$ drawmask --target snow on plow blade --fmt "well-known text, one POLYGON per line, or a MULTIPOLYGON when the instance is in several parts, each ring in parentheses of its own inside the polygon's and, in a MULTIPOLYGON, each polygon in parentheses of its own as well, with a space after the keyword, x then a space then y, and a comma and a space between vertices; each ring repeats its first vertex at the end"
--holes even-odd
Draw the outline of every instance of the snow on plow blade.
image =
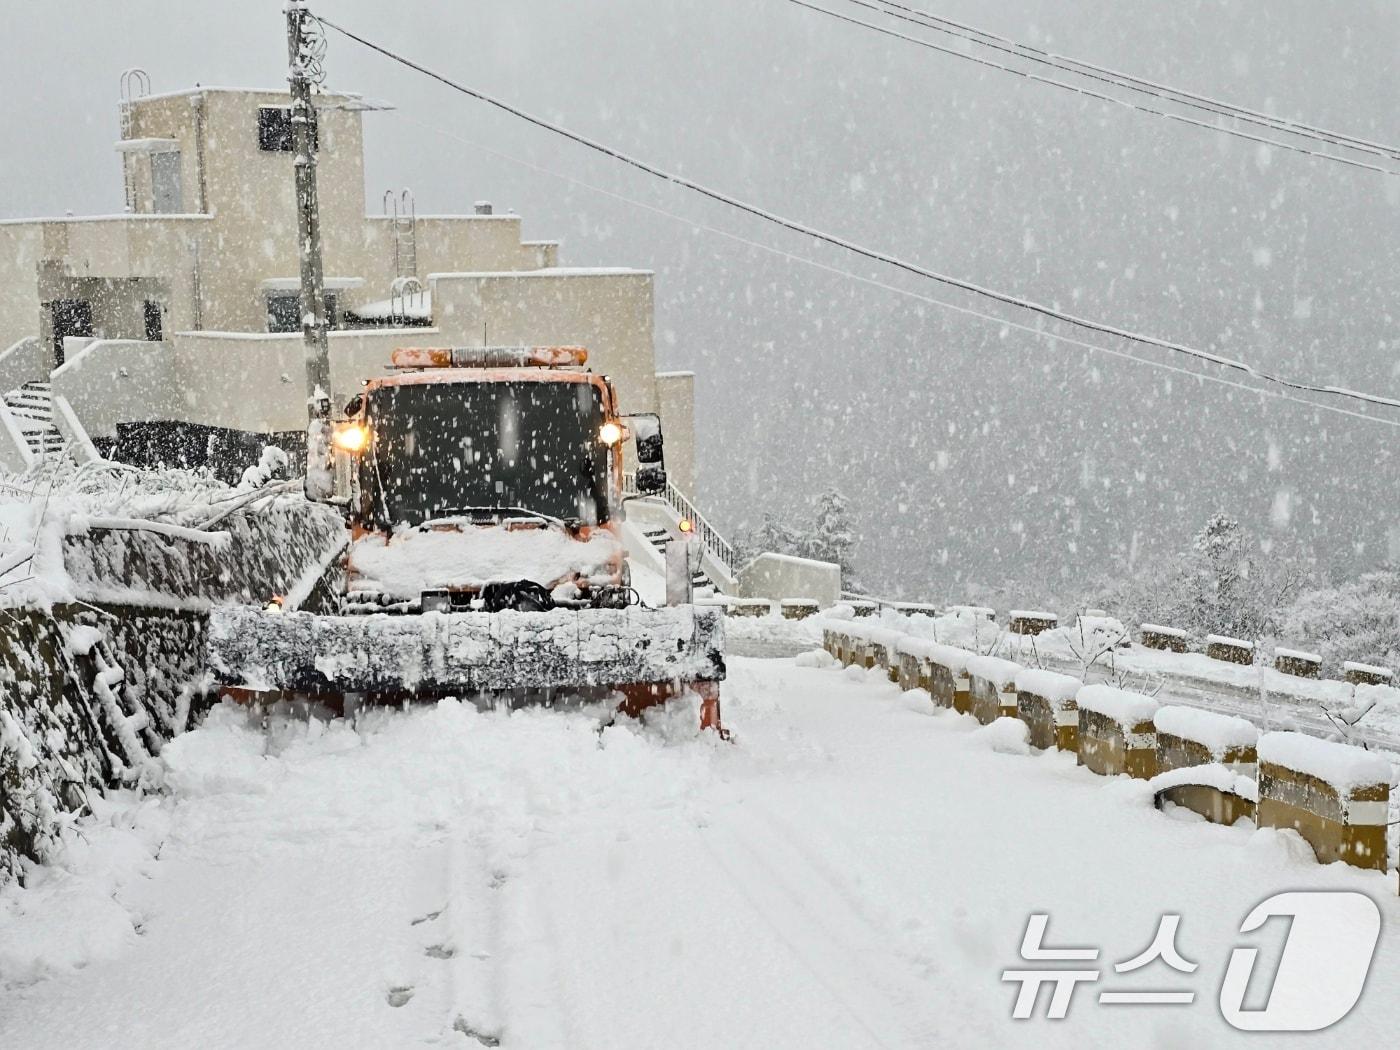
POLYGON ((249 606, 225 606, 211 610, 209 630, 210 665, 218 682, 226 686, 308 695, 434 696, 528 690, 579 690, 696 685, 702 693, 715 692, 725 676, 722 611, 692 606, 643 609, 348 616, 329 616, 298 612, 275 615, 249 606))

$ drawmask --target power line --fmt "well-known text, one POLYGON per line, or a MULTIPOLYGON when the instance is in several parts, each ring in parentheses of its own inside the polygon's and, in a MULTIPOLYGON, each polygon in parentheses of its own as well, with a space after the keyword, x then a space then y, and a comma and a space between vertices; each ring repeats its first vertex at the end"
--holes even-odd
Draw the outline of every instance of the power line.
POLYGON ((1399 428, 1400 421, 1323 403, 1264 387, 1259 387, 1135 355, 1045 329, 1041 329, 939 299, 793 253, 693 219, 495 149, 471 139, 413 118, 397 110, 398 119, 481 152, 668 219, 675 222, 789 261, 982 321, 1004 329, 1013 329, 1041 338, 1158 369, 1199 381, 1216 384, 1266 398, 1286 401, 1316 410, 1399 428))
POLYGON ((1400 159, 1400 148, 1262 112, 1035 47, 892 0, 846 0, 852 4, 1008 54, 1082 76, 1179 103, 1188 107, 1272 129, 1392 159, 1400 159))
POLYGON ((983 66, 1021 77, 1028 81, 1049 85, 1085 97, 1252 142, 1360 169, 1400 177, 1400 170, 1259 135, 1135 102, 1076 84, 1020 69, 891 29, 803 0, 786 0, 791 4, 849 24, 983 66))
POLYGON ((1265 372, 1245 363, 1165 339, 1135 332, 1086 318, 935 271, 782 216, 636 158, 604 144, 550 122, 485 93, 466 86, 352 32, 323 17, 320 21, 349 39, 450 88, 631 167, 762 220, 860 256, 933 281, 1084 329, 1179 354, 1295 390, 1337 396, 1367 403, 1400 409, 1400 401, 1338 387, 1318 385, 1265 372))

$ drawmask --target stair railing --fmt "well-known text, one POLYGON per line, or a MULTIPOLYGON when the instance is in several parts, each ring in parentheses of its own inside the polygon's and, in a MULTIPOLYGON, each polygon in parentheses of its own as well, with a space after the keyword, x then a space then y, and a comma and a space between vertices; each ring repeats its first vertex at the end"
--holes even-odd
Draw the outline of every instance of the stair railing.
MULTIPOLYGON (((708 521, 682 492, 668 481, 665 492, 657 494, 680 516, 691 521, 696 535, 710 554, 733 576, 737 571, 738 556, 734 548, 708 521)), ((635 475, 627 472, 624 476, 624 494, 631 496, 638 495, 635 485, 635 475)))

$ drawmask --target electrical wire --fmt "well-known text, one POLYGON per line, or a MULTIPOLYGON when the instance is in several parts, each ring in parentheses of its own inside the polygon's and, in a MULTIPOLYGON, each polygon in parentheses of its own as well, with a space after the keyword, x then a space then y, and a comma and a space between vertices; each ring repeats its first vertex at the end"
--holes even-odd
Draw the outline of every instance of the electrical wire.
POLYGON ((785 0, 796 6, 862 28, 983 66, 1016 75, 1028 81, 1049 85, 1085 97, 1263 145, 1385 175, 1400 176, 1400 170, 1259 135, 1131 101, 1083 86, 1030 72, 859 19, 805 0, 785 0))
POLYGON ((892 0, 846 0, 852 4, 1011 55, 1085 77, 1178 103, 1184 106, 1268 128, 1400 161, 1400 148, 1236 105, 1232 103, 1150 80, 1026 44, 892 0))
POLYGON ((399 110, 395 115, 400 120, 483 153, 698 230, 782 259, 975 319, 1005 329, 1020 331, 1041 338, 1158 369, 1194 380, 1215 384, 1265 398, 1281 400, 1316 410, 1399 428, 1400 421, 1327 404, 1138 356, 1048 330, 1037 328, 923 294, 784 250, 699 221, 501 151, 474 140, 416 119, 399 110))
POLYGON ((1169 351, 1294 390, 1334 396, 1392 408, 1400 408, 1400 400, 1334 386, 1313 384, 1264 371, 1248 364, 1179 343, 1078 316, 1042 304, 935 271, 769 211, 642 160, 543 119, 484 92, 470 88, 322 17, 322 23, 361 45, 450 88, 631 167, 772 224, 900 270, 1007 305, 1024 310, 1086 330, 1169 351))

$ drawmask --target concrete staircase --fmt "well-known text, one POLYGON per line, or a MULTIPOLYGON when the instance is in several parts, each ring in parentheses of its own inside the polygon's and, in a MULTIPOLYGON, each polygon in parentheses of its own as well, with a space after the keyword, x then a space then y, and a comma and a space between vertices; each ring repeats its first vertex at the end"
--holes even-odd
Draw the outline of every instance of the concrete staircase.
POLYGON ((42 458, 63 455, 66 443, 53 421, 52 391, 49 382, 32 381, 4 395, 4 402, 14 417, 25 440, 34 456, 42 458))
MULTIPOLYGON (((644 536, 661 554, 663 558, 673 537, 672 529, 659 525, 653 525, 642 530, 644 536)), ((713 581, 703 568, 697 568, 692 577, 692 583, 696 597, 709 597, 714 595, 717 589, 713 581)))

